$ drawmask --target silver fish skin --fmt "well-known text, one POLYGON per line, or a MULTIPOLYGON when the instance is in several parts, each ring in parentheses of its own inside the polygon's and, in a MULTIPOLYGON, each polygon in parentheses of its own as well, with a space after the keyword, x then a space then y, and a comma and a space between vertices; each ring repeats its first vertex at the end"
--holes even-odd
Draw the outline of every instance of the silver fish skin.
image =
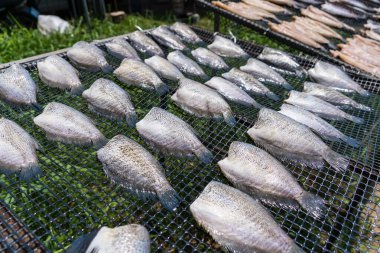
POLYGON ((208 45, 207 48, 216 54, 223 57, 238 58, 248 59, 249 55, 238 45, 232 41, 228 39, 218 35, 216 35, 212 44, 208 45))
POLYGON ((337 129, 321 118, 310 112, 298 107, 291 105, 287 104, 283 104, 279 113, 280 113, 312 129, 316 133, 326 140, 335 141, 342 141, 353 147, 357 147, 361 144, 358 141, 345 135, 337 129))
POLYGON ((297 106, 314 113, 319 116, 326 119, 342 121, 348 120, 354 122, 358 124, 363 124, 363 119, 350 115, 333 105, 323 100, 311 95, 307 93, 295 91, 294 90, 289 93, 289 97, 283 102, 297 106))
POLYGON ((344 95, 338 91, 332 88, 326 86, 311 82, 305 82, 304 85, 303 92, 304 92, 319 98, 325 101, 339 106, 343 108, 354 108, 365 111, 372 111, 372 109, 371 108, 364 105, 358 103, 354 100, 344 95))
POLYGON ((144 62, 152 68, 160 77, 168 79, 172 81, 179 81, 180 79, 184 77, 184 76, 180 70, 166 59, 160 56, 156 55, 144 60, 144 62))
POLYGON ((201 117, 211 118, 218 119, 224 118, 224 120, 228 125, 232 126, 236 124, 236 120, 234 118, 230 107, 223 97, 214 90, 202 84, 187 78, 182 78, 179 83, 179 87, 176 92, 172 95, 171 99, 180 107, 185 111, 191 114, 201 117))
POLYGON ((79 72, 68 62, 62 58, 56 55, 53 55, 46 58, 42 61, 37 63, 38 73, 39 71, 39 76, 43 83, 51 87, 58 88, 64 90, 70 90, 71 94, 76 95, 81 94, 84 88, 79 78, 79 72))
POLYGON ((252 253, 250 252, 284 253, 299 253, 303 252, 281 228, 275 221, 269 212, 257 201, 253 199, 248 195, 234 188, 215 181, 211 181, 195 201, 190 206, 190 210, 194 218, 200 226, 204 228, 213 238, 217 242, 226 249, 231 252, 252 253))
POLYGON ((265 151, 252 145, 246 143, 234 141, 229 147, 228 157, 218 162, 219 167, 230 182, 238 189, 244 192, 270 206, 283 207, 287 209, 296 210, 301 206, 311 215, 316 218, 320 218, 324 216, 325 208, 323 200, 319 197, 305 191, 298 183, 291 173, 277 160, 265 151))
POLYGON ((271 68, 268 65, 261 61, 253 58, 248 59, 248 60, 246 65, 240 67, 240 71, 241 70, 248 73, 252 75, 261 82, 275 85, 280 86, 288 90, 292 90, 293 88, 281 75, 271 68))
POLYGON ((320 84, 325 86, 337 88, 339 90, 347 92, 356 92, 363 96, 368 96, 371 94, 366 90, 364 89, 358 84, 354 81, 340 68, 332 64, 322 61, 318 61, 313 68, 309 69, 308 72, 311 79, 320 84))
POLYGON ((85 146, 93 146, 97 149, 103 146, 107 143, 107 140, 101 132, 97 129, 92 120, 82 113, 64 104, 55 102, 51 102, 44 108, 43 113, 33 119, 34 123, 43 130, 46 134, 47 139, 54 141, 58 141, 67 144, 73 144, 85 146))
POLYGON ((182 51, 184 50, 188 50, 187 45, 183 44, 179 37, 177 36, 173 33, 165 26, 160 26, 150 31, 151 35, 161 44, 174 50, 178 50, 182 51))
POLYGON ((112 67, 107 61, 105 57, 105 53, 96 46, 92 44, 83 41, 79 41, 72 46, 67 52, 67 56, 74 65, 79 68, 90 71, 102 71, 106 73, 112 73, 112 67))
POLYGON ((277 71, 281 73, 281 72, 285 74, 293 74, 297 76, 304 76, 306 73, 304 69, 288 54, 282 51, 266 47, 265 47, 261 53, 257 58, 257 59, 262 61, 268 64, 277 71))
POLYGON ((199 36, 187 25, 183 23, 179 22, 175 22, 173 25, 169 26, 169 29, 176 33, 181 39, 182 40, 185 42, 193 44, 204 44, 203 40, 199 38, 199 36))
POLYGON ((146 35, 144 32, 140 31, 136 31, 127 35, 128 40, 129 40, 134 48, 144 54, 146 54, 150 56, 157 55, 162 56, 160 57, 165 57, 165 55, 163 51, 156 42, 146 35))
POLYGON ((194 77, 198 77, 204 80, 205 80, 209 79, 208 75, 204 72, 202 68, 194 61, 188 57, 183 54, 182 52, 177 50, 172 52, 168 54, 167 58, 169 62, 170 62, 174 65, 182 72, 189 75, 194 77))
POLYGON ((103 253, 115 252, 122 253, 150 253, 150 236, 148 230, 144 226, 136 224, 132 224, 111 228, 104 226, 99 229, 93 230, 91 233, 83 235, 76 239, 72 244, 65 252, 68 253, 88 253, 92 252, 103 253))
POLYGON ((132 86, 139 87, 148 90, 157 92, 160 95, 165 95, 169 90, 169 88, 160 78, 153 70, 153 69, 146 64, 140 61, 133 59, 124 59, 121 64, 114 72, 115 76, 122 82, 132 86))
POLYGON ((257 120, 252 128, 248 130, 248 135, 253 139, 256 144, 263 147, 273 155, 282 160, 287 160, 309 166, 313 168, 321 169, 324 165, 324 160, 328 162, 336 171, 346 171, 349 161, 344 157, 331 149, 307 127, 288 117, 270 109, 262 108, 259 113, 258 119, 257 120))
POLYGON ((356 19, 365 19, 369 16, 363 11, 361 11, 355 8, 350 8, 349 6, 342 4, 337 3, 333 3, 326 1, 321 7, 322 10, 332 15, 340 17, 356 19))
POLYGON ((208 81, 204 84, 209 87, 214 89, 228 100, 242 105, 258 108, 262 108, 263 106, 257 102, 251 97, 242 89, 233 83, 223 78, 219 77, 213 77, 208 81))
POLYGON ((84 91, 82 95, 86 100, 89 104, 90 111, 110 119, 125 120, 129 126, 134 127, 137 121, 137 115, 129 94, 123 89, 115 83, 107 79, 101 78, 93 83, 90 88, 84 91))
POLYGON ((280 99, 276 94, 272 92, 263 84, 259 81, 253 76, 236 68, 232 68, 230 71, 222 74, 222 77, 234 83, 240 87, 248 93, 254 95, 265 96, 273 100, 277 101, 280 99))
POLYGON ((97 151, 97 156, 99 160, 103 165, 103 169, 112 182, 118 184, 127 189, 137 194, 143 198, 153 198, 157 197, 165 208, 174 211, 179 204, 179 198, 175 190, 171 187, 164 174, 164 170, 153 155, 152 155, 138 143, 122 135, 117 135, 110 140, 103 148, 97 151))
POLYGON ((42 172, 39 167, 36 150, 40 148, 36 140, 20 126, 16 123, 5 118, 0 118, 0 172, 6 174, 18 174, 21 180, 30 181, 39 176, 42 172))
POLYGON ((209 50, 205 48, 200 47, 196 49, 191 51, 191 53, 194 58, 198 63, 209 67, 216 70, 227 70, 230 68, 229 67, 221 57, 209 50))
POLYGON ((41 108, 40 107, 37 102, 37 86, 27 70, 26 70, 19 64, 13 64, 4 70, 0 75, 0 98, 4 101, 8 103, 16 106, 25 105, 33 106, 37 108, 41 108))
POLYGON ((199 158, 203 163, 208 164, 212 161, 213 157, 212 153, 203 145, 197 137, 193 128, 180 118, 164 110, 154 106, 143 119, 137 123, 136 128, 140 135, 153 149, 158 150, 163 153, 179 157, 187 157, 191 158, 195 156, 199 158))
POLYGON ((124 58, 129 58, 137 60, 141 60, 138 54, 134 48, 123 38, 116 38, 106 43, 105 46, 108 52, 109 53, 115 57, 121 60, 126 59, 124 58))

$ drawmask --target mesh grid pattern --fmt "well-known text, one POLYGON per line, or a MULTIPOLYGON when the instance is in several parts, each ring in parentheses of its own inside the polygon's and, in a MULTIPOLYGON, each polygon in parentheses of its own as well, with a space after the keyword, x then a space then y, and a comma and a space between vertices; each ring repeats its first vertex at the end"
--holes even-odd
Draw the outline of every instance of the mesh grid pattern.
MULTIPOLYGON (((125 122, 111 121, 90 112, 84 99, 80 96, 72 97, 66 92, 47 87, 39 80, 35 61, 24 64, 39 87, 38 102, 44 106, 48 103, 54 101, 65 103, 89 116, 96 121, 98 129, 109 139, 118 134, 124 134, 137 141, 153 153, 164 167, 168 180, 183 200, 176 212, 165 211, 158 202, 141 200, 120 187, 111 184, 96 157, 96 151, 91 148, 79 147, 48 141, 42 131, 33 122, 33 118, 40 113, 28 108, 15 109, 0 102, 1 115, 18 123, 38 140, 44 149, 38 153, 39 161, 43 174, 40 179, 31 183, 20 182, 16 176, 0 176, 0 197, 23 222, 25 226, 18 228, 29 230, 50 250, 62 249, 70 245, 73 240, 79 236, 101 226, 116 226, 131 223, 139 223, 147 227, 152 237, 152 251, 189 252, 219 251, 221 248, 205 231, 198 226, 192 217, 188 207, 212 179, 229 184, 215 163, 225 157, 231 142, 236 140, 253 143, 245 133, 253 124, 257 116, 258 110, 238 105, 231 105, 238 122, 235 127, 230 127, 223 122, 197 118, 186 113, 176 106, 169 98, 178 84, 165 80, 171 88, 170 94, 163 97, 121 83, 111 74, 95 73, 80 71, 83 84, 87 89, 97 78, 104 77, 114 81, 129 92, 140 120, 154 106, 159 106, 178 116, 190 124, 198 133, 199 138, 215 156, 212 164, 207 166, 198 162, 161 155, 149 148, 139 136, 136 129, 128 127, 125 122)), ((365 223, 370 211, 364 208, 366 203, 370 201, 377 202, 372 196, 379 176, 378 171, 380 164, 378 154, 380 133, 378 115, 380 110, 379 81, 350 73, 354 80, 373 93, 368 99, 353 95, 355 100, 373 108, 373 112, 351 111, 353 115, 364 118, 365 123, 361 125, 333 122, 332 124, 345 134, 362 141, 363 145, 359 148, 355 149, 339 142, 327 142, 332 149, 351 158, 349 169, 344 174, 336 172, 327 165, 321 172, 289 163, 285 164, 303 188, 324 198, 328 207, 328 216, 322 220, 316 220, 306 215, 304 211, 288 211, 276 208, 269 208, 278 223, 305 251, 357 251, 361 246, 370 247, 368 242, 375 239, 375 234, 365 223)), ((283 99, 276 103, 265 98, 255 97, 258 102, 270 108, 278 110, 287 92, 274 86, 267 86, 283 99)), ((6 240, 10 236, 0 238, 0 251, 11 249, 17 252, 34 251, 26 245, 20 248, 12 246, 17 242, 6 240)), ((246 42, 237 41, 241 46, 254 57, 261 53, 262 47, 246 42)), ((288 81, 298 90, 302 90, 303 80, 285 76, 288 81)), ((212 40, 212 33, 198 29, 194 30, 209 44, 212 40)), ((297 58, 300 64, 307 69, 313 66, 314 59, 297 58)), ((244 65, 244 60, 226 60, 230 67, 244 65)), ((121 62, 108 54, 108 60, 115 69, 121 62)), ((207 74, 211 76, 223 73, 203 67, 207 74)))
MULTIPOLYGON (((326 60, 339 65, 343 65, 352 71, 357 73, 362 71, 344 62, 337 58, 332 57, 327 51, 333 48, 326 48, 322 51, 309 46, 299 41, 285 35, 273 31, 268 27, 267 22, 261 20, 257 21, 250 20, 211 4, 211 0, 196 0, 197 5, 200 9, 214 13, 214 30, 217 31, 222 30, 222 32, 227 32, 223 29, 229 29, 237 33, 245 30, 258 32, 270 38, 272 38, 293 48, 305 52, 310 55, 326 60)), ((355 20, 347 18, 339 18, 339 19, 352 27, 356 28, 357 30, 363 27, 365 20, 355 20)), ((341 34, 343 38, 348 38, 355 35, 351 32, 336 30, 341 34)), ((292 21, 292 15, 275 15, 281 20, 288 21, 292 21)), ((339 40, 329 38, 331 45, 336 45, 343 42, 339 40)), ((300 11, 296 9, 291 9, 294 15, 301 16, 300 11)), ((290 8, 288 5, 286 8, 290 8)))

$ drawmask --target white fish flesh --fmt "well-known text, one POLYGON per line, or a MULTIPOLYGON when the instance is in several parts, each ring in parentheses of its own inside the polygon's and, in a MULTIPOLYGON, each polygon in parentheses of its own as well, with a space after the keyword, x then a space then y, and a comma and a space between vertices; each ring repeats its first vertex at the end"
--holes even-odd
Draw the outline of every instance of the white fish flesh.
POLYGON ((190 52, 192 55, 197 62, 201 64, 209 67, 216 70, 225 70, 229 69, 229 67, 222 58, 211 51, 205 48, 200 47, 190 52))
POLYGON ((207 48, 216 54, 223 57, 237 58, 241 58, 245 59, 249 58, 249 55, 238 45, 232 41, 228 39, 218 35, 216 35, 212 44, 208 45, 207 48))
POLYGON ((149 32, 159 43, 165 46, 174 50, 178 50, 182 51, 188 49, 185 44, 183 44, 179 37, 170 31, 167 27, 163 26, 160 26, 156 28, 149 32))
POLYGON ((166 56, 165 55, 162 49, 158 46, 156 42, 146 35, 144 32, 140 31, 136 31, 127 35, 128 40, 129 40, 134 48, 142 53, 147 55, 149 56, 158 55, 162 57, 166 56))
POLYGON ((169 27, 169 29, 176 33, 181 39, 182 40, 185 42, 193 44, 204 44, 204 43, 194 31, 187 25, 183 23, 179 22, 175 22, 174 24, 169 27))
POLYGON ((199 65, 194 61, 188 57, 183 54, 182 52, 177 50, 172 52, 168 54, 167 58, 169 62, 176 66, 179 70, 185 74, 195 77, 198 77, 204 80, 210 79, 207 75, 199 65))
POLYGON ((180 70, 174 65, 166 59, 160 56, 156 55, 144 60, 144 62, 152 68, 161 78, 165 78, 170 80, 173 81, 178 81, 182 78, 184 77, 184 76, 180 70))
POLYGON ((115 57, 121 60, 126 59, 124 58, 129 58, 137 60, 141 60, 138 54, 134 48, 123 38, 116 38, 106 43, 105 46, 108 52, 109 53, 115 57))

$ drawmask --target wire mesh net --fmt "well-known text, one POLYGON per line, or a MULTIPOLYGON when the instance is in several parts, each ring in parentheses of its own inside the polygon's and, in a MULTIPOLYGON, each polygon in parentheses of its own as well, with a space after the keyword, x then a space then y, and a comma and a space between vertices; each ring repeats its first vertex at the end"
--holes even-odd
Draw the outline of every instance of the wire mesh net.
MULTIPOLYGON (((80 71, 82 82, 87 89, 95 80, 101 77, 109 78, 129 92, 140 120, 154 106, 161 107, 178 116, 190 124, 198 133, 199 138, 215 156, 212 165, 205 165, 195 160, 189 160, 161 155, 147 146, 134 128, 128 127, 125 122, 112 121, 92 113, 81 96, 71 96, 66 92, 46 86, 39 79, 36 65, 37 61, 23 63, 38 85, 38 102, 43 106, 52 101, 65 103, 93 118, 98 128, 108 139, 118 134, 123 134, 137 141, 153 153, 164 167, 168 180, 182 198, 181 206, 174 212, 164 210, 159 202, 151 200, 144 201, 122 188, 112 184, 105 174, 93 148, 80 147, 48 141, 42 131, 33 122, 33 118, 40 113, 28 108, 17 109, 0 102, 1 116, 14 120, 35 137, 43 148, 38 154, 39 162, 44 176, 30 183, 20 182, 16 176, 0 175, 0 199, 23 221, 23 226, 13 227, 13 234, 0 237, 0 251, 9 250, 17 252, 33 251, 27 243, 21 247, 16 245, 21 240, 9 240, 10 236, 17 235, 21 229, 31 232, 48 250, 56 250, 68 247, 74 239, 81 235, 101 226, 116 226, 131 223, 138 223, 147 227, 152 237, 152 251, 189 252, 219 251, 221 248, 193 219, 188 207, 212 179, 228 184, 215 163, 225 157, 232 141, 254 142, 245 133, 253 124, 257 116, 257 109, 232 104, 232 108, 238 123, 233 128, 222 122, 198 118, 183 111, 171 101, 170 95, 174 93, 177 83, 165 80, 171 88, 171 93, 163 97, 119 82, 112 74, 96 73, 80 71)), ((319 171, 289 163, 285 164, 303 188, 324 198, 328 207, 328 214, 325 219, 316 220, 306 215, 305 211, 288 211, 277 208, 269 208, 278 223, 306 252, 362 250, 369 251, 376 241, 379 242, 372 220, 377 220, 376 208, 380 202, 376 193, 380 160, 378 156, 379 146, 379 116, 380 108, 379 81, 350 73, 352 78, 373 94, 368 98, 352 95, 355 100, 373 108, 373 112, 353 111, 349 113, 365 119, 364 125, 345 122, 330 122, 345 134, 362 141, 362 146, 355 148, 336 142, 327 142, 332 149, 350 158, 350 167, 344 174, 336 172, 328 166, 319 171)), ((277 102, 259 97, 254 97, 258 102, 270 108, 278 110, 287 94, 285 90, 272 86, 267 86, 283 99, 277 102)), ((247 42, 237 41, 254 58, 261 52, 262 47, 247 42)), ((303 80, 288 76, 284 77, 298 90, 302 90, 303 80)), ((209 44, 212 40, 212 33, 198 29, 194 30, 209 44)), ((295 57, 306 70, 314 65, 313 60, 295 57)), ((226 59, 230 67, 242 66, 246 62, 238 59, 226 59)), ((118 60, 107 54, 108 60, 115 69, 120 64, 118 60)), ((222 71, 216 71, 203 67, 208 76, 221 75, 222 71)), ((98 45, 104 50, 103 43, 98 45)))
MULTIPOLYGON (((259 34, 263 34, 267 37, 275 39, 275 40, 290 46, 292 49, 297 49, 315 57, 322 58, 336 64, 343 65, 356 72, 361 72, 358 68, 352 66, 336 58, 333 58, 329 53, 329 49, 336 49, 338 44, 343 42, 337 39, 329 38, 330 43, 321 49, 316 49, 297 40, 277 32, 271 30, 268 25, 268 21, 264 21, 260 20, 256 21, 250 20, 211 4, 211 0, 196 0, 196 3, 199 9, 205 11, 214 13, 214 27, 215 31, 225 32, 229 30, 234 31, 234 33, 240 34, 253 31, 259 34), (238 27, 238 29, 234 28, 238 27)), ((346 18, 338 18, 348 25, 356 29, 356 32, 335 29, 344 38, 350 38, 362 28, 366 21, 367 20, 357 20, 346 18)), ((293 21, 292 16, 301 16, 300 10, 287 6, 286 8, 291 8, 292 15, 276 15, 281 21, 293 21)))

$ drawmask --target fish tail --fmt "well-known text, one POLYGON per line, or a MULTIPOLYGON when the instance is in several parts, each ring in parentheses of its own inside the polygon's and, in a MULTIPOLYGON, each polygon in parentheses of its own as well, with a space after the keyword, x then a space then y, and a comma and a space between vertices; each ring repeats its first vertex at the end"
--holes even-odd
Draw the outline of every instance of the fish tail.
POLYGON ((365 121, 361 118, 355 116, 349 115, 348 119, 358 124, 363 124, 364 122, 365 121))
POLYGON ((361 144, 361 142, 356 140, 356 139, 349 137, 345 135, 341 137, 341 140, 348 144, 349 145, 356 148, 357 146, 358 148, 361 144))
POLYGON ((266 96, 271 99, 275 101, 281 100, 280 99, 276 94, 272 92, 268 92, 267 94, 266 92, 266 96))
POLYGON ((357 91, 360 95, 367 97, 371 94, 366 90, 361 88, 357 91))
POLYGON ((74 87, 71 89, 70 94, 73 95, 78 95, 82 94, 83 90, 84 92, 84 88, 81 84, 80 86, 74 87))
POLYGON ((135 127, 138 120, 138 117, 137 117, 136 113, 131 113, 126 115, 126 120, 127 124, 131 127, 135 127))
POLYGON ((357 103, 353 103, 351 106, 357 109, 370 112, 372 111, 372 108, 369 107, 362 104, 357 103))
POLYGON ((325 207, 323 199, 316 195, 312 194, 308 192, 304 192, 299 200, 298 200, 301 206, 310 214, 315 218, 321 218, 325 215, 326 211, 326 207, 325 207))
POLYGON ((33 180, 38 178, 42 173, 42 171, 39 167, 38 165, 34 165, 27 168, 23 168, 20 172, 19 176, 21 180, 25 180, 23 181, 29 182, 33 180))
POLYGON ((166 84, 162 83, 156 87, 156 91, 160 96, 164 95, 169 92, 169 88, 166 84))
POLYGON ((179 206, 180 198, 175 190, 170 186, 167 187, 167 188, 162 191, 157 193, 157 195, 160 201, 165 208, 169 210, 173 211, 179 206))
POLYGON ((200 161, 206 164, 210 164, 211 163, 213 159, 213 155, 206 147, 202 146, 194 152, 197 157, 198 157, 200 161))
POLYGON ((75 253, 80 252, 84 249, 87 249, 90 245, 93 239, 95 238, 99 231, 99 229, 96 229, 87 234, 81 236, 73 242, 69 248, 64 252, 69 253, 75 253))
POLYGON ((338 153, 328 148, 324 153, 323 158, 336 170, 342 172, 346 170, 349 164, 349 160, 348 160, 344 157, 338 153))
POLYGON ((104 73, 112 73, 113 71, 113 69, 111 65, 107 64, 101 67, 101 68, 104 73))
POLYGON ((224 113, 223 114, 224 120, 228 125, 233 126, 236 124, 236 120, 235 120, 234 116, 233 116, 231 111, 229 111, 224 113))
POLYGON ((95 141, 93 141, 94 148, 97 150, 101 148, 107 144, 108 140, 106 137, 102 136, 95 141))
POLYGON ((44 110, 43 109, 41 105, 40 105, 36 102, 31 104, 34 109, 38 111, 44 110))

